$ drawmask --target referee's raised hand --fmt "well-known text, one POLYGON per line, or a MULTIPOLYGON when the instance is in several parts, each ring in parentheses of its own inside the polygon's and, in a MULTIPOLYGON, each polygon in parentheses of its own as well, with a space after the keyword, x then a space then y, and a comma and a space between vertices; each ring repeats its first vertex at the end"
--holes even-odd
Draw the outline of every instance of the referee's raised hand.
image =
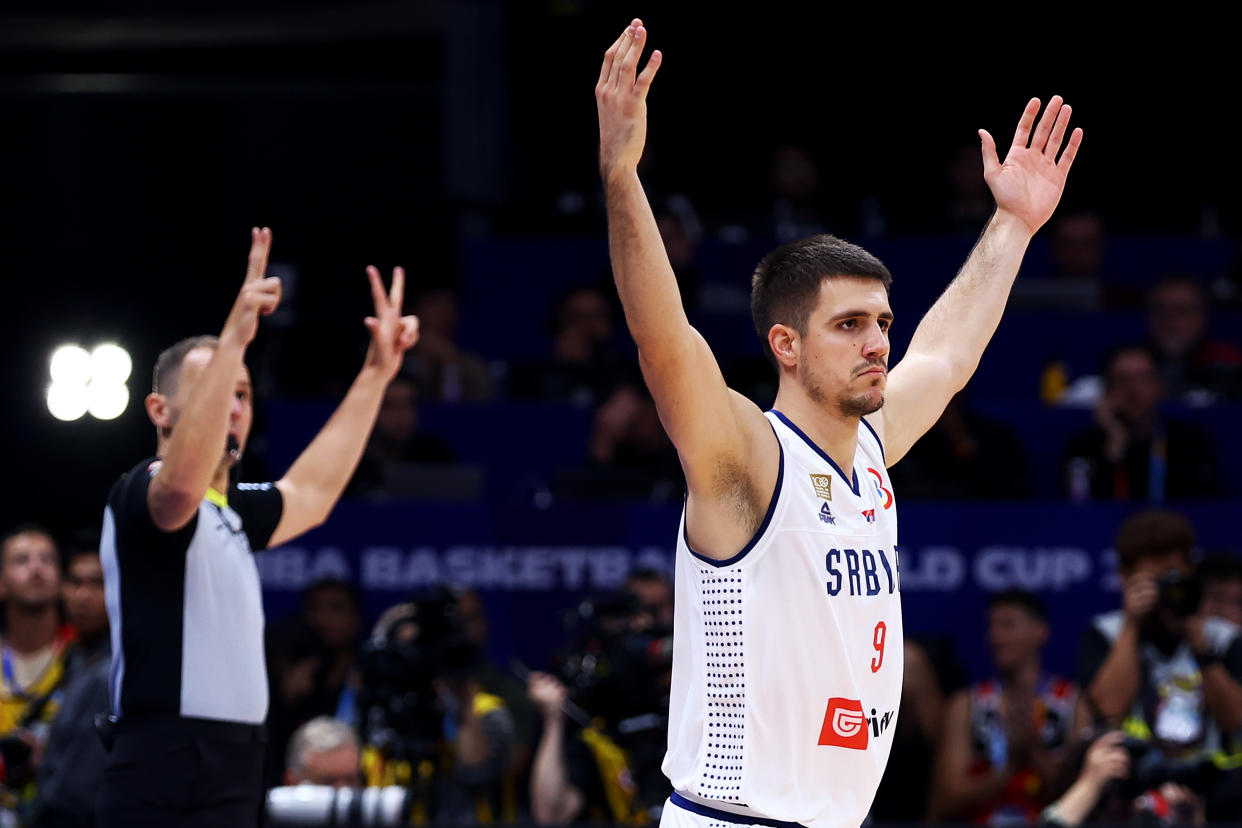
POLYGON ((402 364, 404 353, 417 342, 419 333, 417 317, 412 315, 402 316, 405 275, 403 268, 399 267, 394 268, 391 289, 385 293, 381 276, 377 268, 370 266, 367 270, 375 308, 374 315, 365 319, 365 324, 371 334, 371 342, 365 362, 366 367, 375 369, 386 382, 394 377, 402 364))
POLYGON ((252 342, 257 332, 259 315, 270 315, 278 308, 281 297, 281 283, 279 277, 265 277, 272 238, 271 228, 257 228, 252 228, 252 240, 245 280, 222 330, 220 338, 222 342, 234 344, 244 348, 252 342))

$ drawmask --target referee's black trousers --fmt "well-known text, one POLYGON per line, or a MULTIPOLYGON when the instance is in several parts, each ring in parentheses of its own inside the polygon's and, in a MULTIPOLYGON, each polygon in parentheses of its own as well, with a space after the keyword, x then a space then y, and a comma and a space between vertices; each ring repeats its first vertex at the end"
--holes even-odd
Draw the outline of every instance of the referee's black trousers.
POLYGON ((165 715, 124 716, 116 727, 115 741, 104 772, 98 797, 98 827, 106 828, 253 828, 258 825, 263 793, 262 781, 264 742, 263 727, 165 715))

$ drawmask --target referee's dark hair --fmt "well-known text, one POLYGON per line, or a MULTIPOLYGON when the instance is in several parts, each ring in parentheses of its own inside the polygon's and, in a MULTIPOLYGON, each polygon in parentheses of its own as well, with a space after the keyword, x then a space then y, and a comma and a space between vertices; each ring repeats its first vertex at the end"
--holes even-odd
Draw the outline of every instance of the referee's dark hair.
POLYGON ((218 337, 211 335, 200 335, 183 339, 162 351, 157 358, 153 372, 152 389, 154 393, 170 396, 175 393, 181 368, 185 358, 188 353, 199 348, 208 348, 215 349, 218 345, 218 337))
POLYGON ((989 595, 986 607, 990 610, 999 606, 1016 607, 1024 611, 1035 620, 1044 623, 1048 621, 1047 609, 1043 601, 1035 593, 1022 589, 1013 588, 996 592, 989 595))

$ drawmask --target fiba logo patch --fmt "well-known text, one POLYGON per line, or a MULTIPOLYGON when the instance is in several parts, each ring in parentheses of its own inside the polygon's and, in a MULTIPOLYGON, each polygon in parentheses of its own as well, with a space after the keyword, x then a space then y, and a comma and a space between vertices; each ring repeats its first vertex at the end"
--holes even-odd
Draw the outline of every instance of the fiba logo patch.
POLYGON ((830 475, 818 474, 809 474, 816 496, 826 500, 832 500, 831 489, 832 478, 830 475))
POLYGON ((857 750, 867 750, 870 736, 878 737, 885 732, 894 719, 894 711, 887 711, 881 715, 873 708, 869 717, 863 712, 861 701, 832 696, 829 701, 818 744, 822 746, 833 746, 857 750))

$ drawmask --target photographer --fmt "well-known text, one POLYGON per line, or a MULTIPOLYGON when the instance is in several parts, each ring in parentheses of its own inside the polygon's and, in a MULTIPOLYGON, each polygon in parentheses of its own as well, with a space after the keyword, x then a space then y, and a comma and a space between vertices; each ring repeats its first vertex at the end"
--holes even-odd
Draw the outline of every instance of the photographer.
POLYGON ((1123 822, 1132 817, 1143 823, 1155 822, 1161 825, 1202 826, 1205 820, 1202 800, 1183 786, 1172 782, 1164 782, 1155 789, 1145 789, 1141 771, 1136 776, 1132 754, 1143 755, 1135 741, 1120 731, 1111 731, 1092 741, 1086 752, 1079 775, 1062 796, 1042 811, 1037 825, 1052 828, 1075 828, 1090 817, 1093 822, 1123 822))
POLYGON ((363 745, 363 768, 367 786, 408 785, 414 796, 413 821, 488 823, 516 819, 516 787, 507 770, 514 742, 514 722, 502 699, 482 691, 477 677, 483 655, 468 637, 458 613, 457 596, 447 590, 442 590, 390 608, 383 613, 363 651, 361 662, 362 684, 358 699, 363 745))
MULTIPOLYGON (((1123 584, 1123 609, 1095 617, 1082 639, 1079 652, 1079 681, 1099 717, 1146 741, 1167 761, 1226 765, 1229 757, 1242 751, 1242 645, 1236 625, 1199 614, 1199 592, 1190 559, 1195 534, 1183 516, 1166 510, 1148 510, 1132 516, 1121 525, 1115 542, 1123 584)), ((1234 783, 1228 779, 1203 785, 1211 818, 1215 807, 1224 807, 1224 787, 1234 783)))

